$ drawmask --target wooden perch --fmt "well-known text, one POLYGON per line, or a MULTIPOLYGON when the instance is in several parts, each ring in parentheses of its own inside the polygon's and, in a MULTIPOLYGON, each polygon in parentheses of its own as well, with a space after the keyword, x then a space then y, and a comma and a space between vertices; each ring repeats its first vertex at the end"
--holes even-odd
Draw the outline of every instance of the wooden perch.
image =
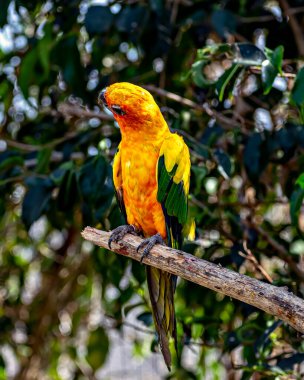
MULTIPOLYGON (((284 321, 298 331, 304 334, 304 301, 290 292, 284 287, 277 287, 238 273, 188 254, 184 252, 160 245, 156 245, 151 251, 149 255, 143 260, 143 263, 166 271, 179 276, 187 280, 208 288, 256 307, 284 321)), ((142 241, 142 238, 127 234, 119 243, 112 243, 112 251, 135 260, 140 261, 142 255, 135 250, 142 241)), ((108 249, 109 232, 101 231, 87 226, 82 233, 83 238, 101 247, 108 249)))

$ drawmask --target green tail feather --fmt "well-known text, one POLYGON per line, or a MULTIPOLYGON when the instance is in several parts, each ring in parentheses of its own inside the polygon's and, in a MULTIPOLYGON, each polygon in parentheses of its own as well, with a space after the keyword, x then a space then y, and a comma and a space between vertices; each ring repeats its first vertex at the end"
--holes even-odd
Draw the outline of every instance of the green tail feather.
POLYGON ((147 266, 146 268, 147 276, 147 280, 151 303, 153 316, 161 350, 166 364, 169 370, 171 366, 171 355, 169 345, 169 337, 172 336, 175 343, 175 349, 177 347, 176 324, 174 306, 174 295, 176 279, 176 276, 153 267, 147 266))

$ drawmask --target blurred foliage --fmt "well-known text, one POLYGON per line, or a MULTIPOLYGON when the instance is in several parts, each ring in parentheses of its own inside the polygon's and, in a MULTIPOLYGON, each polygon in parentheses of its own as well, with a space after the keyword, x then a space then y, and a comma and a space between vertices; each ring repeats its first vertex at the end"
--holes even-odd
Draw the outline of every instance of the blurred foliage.
MULTIPOLYGON (((71 379, 98 378, 98 371, 109 359, 112 330, 122 331, 130 314, 137 316, 136 329, 149 329, 144 339, 134 338, 134 356, 149 356, 146 341, 153 352, 158 349, 152 334, 152 320, 146 295, 144 266, 94 247, 81 239, 80 232, 87 224, 109 231, 123 222, 113 195, 111 163, 120 138, 119 131, 110 115, 96 106, 97 93, 105 86, 118 80, 149 86, 172 129, 183 135, 191 151, 192 165, 190 211, 197 224, 197 241, 185 243, 185 250, 203 258, 261 280, 267 281, 247 257, 249 248, 277 286, 286 286, 302 298, 304 279, 304 215, 303 210, 304 188, 304 71, 302 57, 304 38, 295 33, 295 24, 303 34, 304 14, 303 1, 209 1, 205 0, 100 2, 65 0, 39 1, 5 0, 1 2, 0 23, 0 201, 2 237, 0 247, 0 379, 71 379)), ((300 379, 303 375, 304 347, 301 336, 287 325, 252 307, 185 281, 179 281, 176 294, 176 307, 180 356, 167 379, 250 379, 300 379), (192 362, 184 360, 190 350, 195 352, 192 362)))

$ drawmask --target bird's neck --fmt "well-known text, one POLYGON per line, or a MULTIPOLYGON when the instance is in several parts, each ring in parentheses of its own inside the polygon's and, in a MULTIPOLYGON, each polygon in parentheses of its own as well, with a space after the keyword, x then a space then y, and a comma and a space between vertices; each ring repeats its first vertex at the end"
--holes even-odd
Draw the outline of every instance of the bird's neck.
POLYGON ((119 122, 122 138, 122 142, 125 144, 142 144, 151 142, 153 143, 157 143, 157 141, 162 141, 166 135, 170 133, 168 126, 165 120, 162 117, 152 121, 144 120, 137 124, 136 122, 119 122))

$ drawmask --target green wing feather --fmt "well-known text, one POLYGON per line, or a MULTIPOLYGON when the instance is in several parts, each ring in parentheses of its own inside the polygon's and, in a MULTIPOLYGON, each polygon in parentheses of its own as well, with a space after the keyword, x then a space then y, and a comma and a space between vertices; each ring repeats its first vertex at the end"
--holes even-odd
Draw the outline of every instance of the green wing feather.
MULTIPOLYGON (((164 213, 167 233, 168 245, 173 248, 180 249, 182 244, 182 232, 183 226, 186 222, 188 209, 187 200, 189 187, 190 167, 190 162, 189 151, 182 138, 175 134, 171 134, 164 142, 161 148, 157 169, 157 178, 158 184, 157 199, 161 204, 164 213)), ((171 365, 171 355, 169 347, 169 336, 173 337, 177 352, 176 324, 174 308, 174 294, 177 277, 173 275, 155 268, 147 266, 147 279, 154 319, 157 332, 162 353, 169 370, 171 365)))
POLYGON ((157 199, 161 204, 164 212, 169 246, 180 249, 182 241, 182 227, 187 223, 188 203, 189 182, 190 172, 190 161, 189 152, 187 147, 180 136, 172 134, 170 138, 166 139, 162 147, 158 163, 158 186, 157 199))

